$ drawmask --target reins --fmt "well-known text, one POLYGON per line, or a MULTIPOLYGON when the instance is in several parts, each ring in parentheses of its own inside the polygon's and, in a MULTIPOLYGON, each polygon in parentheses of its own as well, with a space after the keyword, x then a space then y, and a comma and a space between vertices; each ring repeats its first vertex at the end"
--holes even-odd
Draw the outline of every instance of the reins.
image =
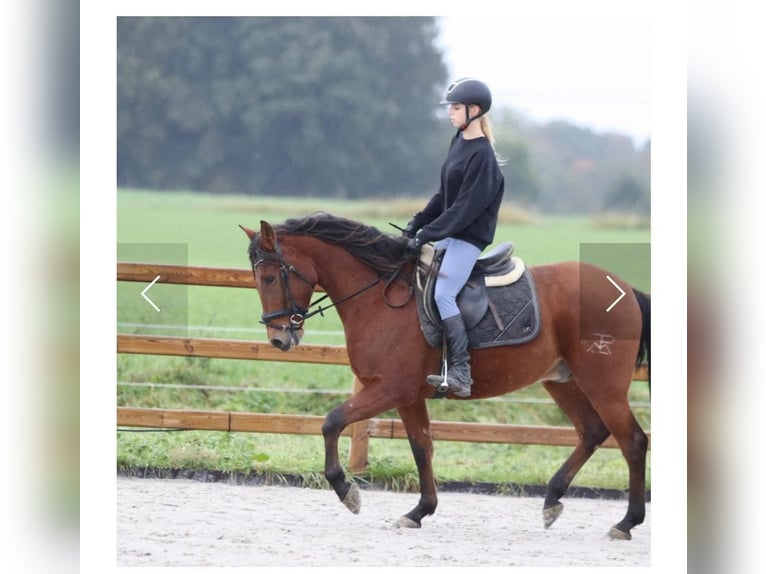
MULTIPOLYGON (((313 311, 307 313, 304 317, 304 321, 307 319, 316 315, 324 316, 323 312, 361 294, 374 286, 381 281, 382 281, 383 277, 379 276, 377 278, 360 289, 351 294, 336 301, 325 307, 320 306, 313 311)), ((329 297, 326 293, 315 301, 310 303, 309 308, 316 306, 329 297)))
POLYGON ((405 306, 413 296, 414 292, 414 282, 415 274, 405 282, 409 285, 407 297, 405 299, 401 304, 394 304, 389 302, 387 294, 388 289, 393 282, 397 279, 402 272, 405 262, 402 262, 388 279, 384 288, 383 295, 384 301, 386 305, 392 308, 400 308, 405 306))

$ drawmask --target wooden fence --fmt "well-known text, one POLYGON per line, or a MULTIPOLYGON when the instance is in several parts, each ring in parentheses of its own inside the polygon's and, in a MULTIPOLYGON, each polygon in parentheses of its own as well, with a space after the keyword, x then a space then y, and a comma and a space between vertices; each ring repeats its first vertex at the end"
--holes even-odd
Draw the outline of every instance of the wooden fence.
MULTIPOLYGON (((117 334, 117 353, 180 356, 349 365, 345 345, 299 345, 286 354, 267 343, 233 339, 117 334)), ((319 435, 325 417, 319 416, 126 407, 117 407, 117 426, 319 435)), ((433 439, 485 443, 507 443, 558 446, 573 446, 577 444, 577 434, 572 427, 542 426, 431 421, 433 439)), ((158 283, 247 288, 255 288, 251 271, 247 270, 117 262, 117 280, 149 283, 159 276, 158 283)), ((353 473, 367 469, 369 438, 407 438, 402 421, 390 419, 370 419, 352 425, 343 434, 351 437, 349 468, 353 473)), ((646 369, 641 367, 635 374, 635 380, 646 380, 646 369)), ((617 447, 616 441, 611 437, 602 446, 617 447)), ((360 384, 354 379, 354 388, 360 384)))

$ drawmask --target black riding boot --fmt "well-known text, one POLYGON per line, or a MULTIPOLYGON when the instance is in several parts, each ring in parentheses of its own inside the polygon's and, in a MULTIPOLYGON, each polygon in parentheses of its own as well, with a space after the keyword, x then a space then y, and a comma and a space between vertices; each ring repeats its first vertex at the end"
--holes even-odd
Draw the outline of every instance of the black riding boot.
MULTIPOLYGON (((472 381, 469 364, 468 339, 464 322, 461 315, 457 315, 444 320, 442 323, 447 345, 447 383, 451 392, 455 395, 462 398, 470 396, 472 381)), ((427 380, 428 384, 438 387, 443 383, 444 379, 443 375, 428 375, 427 380)))

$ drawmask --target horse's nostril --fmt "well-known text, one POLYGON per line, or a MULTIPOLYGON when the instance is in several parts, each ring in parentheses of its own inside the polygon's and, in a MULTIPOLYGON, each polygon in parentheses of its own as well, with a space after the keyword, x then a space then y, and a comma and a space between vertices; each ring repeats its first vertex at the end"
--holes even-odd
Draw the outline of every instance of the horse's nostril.
POLYGON ((278 338, 274 338, 269 342, 275 347, 280 350, 286 350, 287 346, 285 342, 278 338))

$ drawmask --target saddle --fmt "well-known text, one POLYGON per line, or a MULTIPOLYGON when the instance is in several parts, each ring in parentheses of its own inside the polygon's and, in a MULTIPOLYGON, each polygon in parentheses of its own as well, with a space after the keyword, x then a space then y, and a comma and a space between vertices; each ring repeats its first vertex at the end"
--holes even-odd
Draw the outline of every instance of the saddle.
MULTIPOLYGON (((538 335, 540 327, 540 317, 539 304, 532 276, 521 259, 513 255, 514 247, 513 242, 503 242, 478 259, 465 286, 459 293, 456 301, 466 326, 470 348, 481 348, 526 343, 538 335)), ((434 288, 444 253, 426 244, 421 250, 420 261, 416 277, 416 299, 421 328, 426 339, 431 346, 441 348, 443 338, 440 315, 434 301, 434 288)))

